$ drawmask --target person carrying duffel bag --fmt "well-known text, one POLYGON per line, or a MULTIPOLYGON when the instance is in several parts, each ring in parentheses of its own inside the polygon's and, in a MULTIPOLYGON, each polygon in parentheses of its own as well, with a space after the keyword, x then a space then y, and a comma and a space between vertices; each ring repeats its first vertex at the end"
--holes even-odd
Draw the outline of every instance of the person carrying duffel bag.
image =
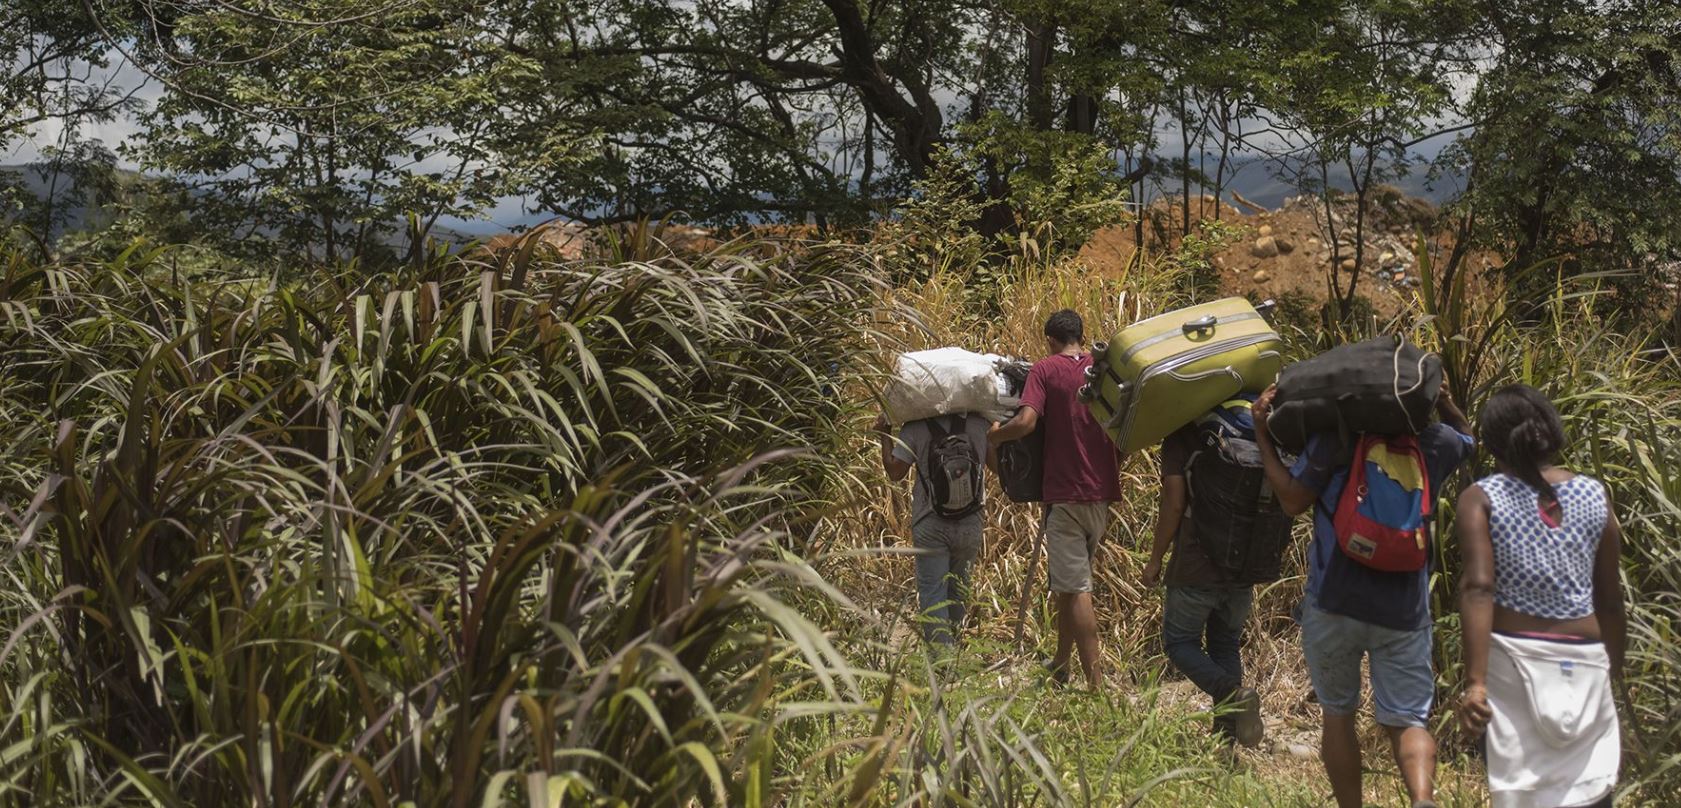
POLYGON ((1413 808, 1432 808, 1436 745, 1428 727, 1435 690, 1429 597, 1431 506, 1446 480, 1473 453, 1472 427, 1444 388, 1433 400, 1442 422, 1421 424, 1416 435, 1323 431, 1309 433, 1297 462, 1288 466, 1278 457, 1270 421, 1277 387, 1259 396, 1252 409, 1257 441, 1269 484, 1287 513, 1314 512, 1305 591, 1296 613, 1311 681, 1322 712, 1322 760, 1339 807, 1362 806, 1362 767, 1357 721, 1362 689, 1362 662, 1369 664, 1375 719, 1386 731, 1413 808))

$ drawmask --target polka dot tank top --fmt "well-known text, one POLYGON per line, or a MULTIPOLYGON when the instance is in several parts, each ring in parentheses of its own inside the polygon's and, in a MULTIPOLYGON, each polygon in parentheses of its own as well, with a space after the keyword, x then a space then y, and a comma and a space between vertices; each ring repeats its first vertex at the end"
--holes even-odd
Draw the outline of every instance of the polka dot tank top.
POLYGON ((1581 474, 1554 486, 1562 511, 1562 519, 1555 527, 1541 516, 1538 493, 1523 481, 1497 473, 1478 482, 1490 502, 1489 518, 1495 569, 1495 603, 1510 610, 1537 617, 1559 620, 1580 618, 1593 612, 1593 570, 1598 544, 1609 514, 1605 489, 1599 481, 1581 474))

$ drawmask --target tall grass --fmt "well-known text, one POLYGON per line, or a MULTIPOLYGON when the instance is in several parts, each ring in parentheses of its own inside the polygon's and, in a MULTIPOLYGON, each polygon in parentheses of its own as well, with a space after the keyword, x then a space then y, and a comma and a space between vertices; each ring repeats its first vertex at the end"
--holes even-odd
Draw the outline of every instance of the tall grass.
MULTIPOLYGON (((1470 412, 1497 386, 1518 381, 1538 387, 1558 405, 1571 441, 1561 462, 1607 483, 1624 528, 1623 583, 1630 621, 1628 672, 1618 697, 1624 721, 1626 793, 1643 804, 1669 804, 1681 798, 1681 649, 1673 630, 1681 613, 1681 457, 1676 448, 1681 432, 1681 358, 1662 342, 1659 324, 1635 328, 1598 277, 1558 283, 1537 325, 1519 325, 1501 294, 1478 299, 1465 293, 1465 277, 1450 270, 1448 286, 1424 284, 1420 302, 1427 317, 1416 332, 1443 354, 1448 377, 1470 412)), ((1441 625, 1444 692, 1454 692, 1460 680, 1457 619, 1451 614, 1457 585, 1457 551, 1450 532, 1440 544, 1442 577, 1434 594, 1441 625)), ((1493 469, 1486 456, 1461 482, 1493 469)), ((1419 252, 1424 278, 1432 277, 1427 255, 1419 252)), ((1543 265, 1529 272, 1542 276, 1552 268, 1543 265)))
MULTIPOLYGON (((331 805, 1305 805, 1328 794, 1316 761, 1253 753, 1231 768, 1208 737, 1205 701, 1171 673, 1159 647, 1159 595, 1137 583, 1155 510, 1156 470, 1148 453, 1129 459, 1095 582, 1111 686, 1097 695, 1049 689, 1033 663, 1053 640, 1043 596, 1032 599, 1025 651, 1011 644, 1018 586, 1028 573, 1036 512, 992 494, 966 644, 954 659, 926 659, 915 637, 905 488, 885 481, 865 431, 875 376, 897 350, 951 344, 1035 357, 1045 316, 1063 306, 1082 311, 1093 338, 1189 299, 1184 266, 1148 259, 1109 276, 1026 247, 1002 266, 941 265, 894 289, 876 268, 893 247, 742 241, 680 256, 639 228, 605 245, 603 261, 556 262, 534 238, 497 257, 422 256, 403 269, 192 281, 173 276, 164 252, 137 248, 101 265, 47 265, 0 252, 0 570, 0 800, 16 804, 331 805)), ((1526 378, 1559 399, 1578 441, 1569 460, 1610 482, 1629 532, 1626 578, 1635 627, 1628 704, 1632 795, 1657 803, 1677 797, 1681 683, 1676 645, 1681 480, 1672 447, 1681 418, 1681 378, 1672 358, 1643 337, 1612 331, 1587 297, 1561 292, 1546 330, 1521 330, 1463 292, 1425 290, 1414 337, 1442 348, 1468 406, 1500 380, 1526 378)), ((1299 557, 1283 581, 1260 591, 1244 651, 1281 751, 1314 740, 1316 717, 1288 610, 1301 593, 1299 557)), ((1460 758, 1442 769, 1444 804, 1481 804, 1480 771, 1460 758)), ((1441 704, 1458 686, 1451 612, 1441 608, 1441 704)), ((1450 605, 1457 570, 1445 542, 1436 602, 1450 605)), ((1385 803, 1400 792, 1394 773, 1369 778, 1368 798, 1385 803)), ((1301 354, 1323 339, 1309 329, 1286 333, 1301 354)), ((1386 771, 1376 735, 1367 760, 1386 771)))
POLYGON ((548 263, 525 250, 498 266, 440 257, 388 275, 319 274, 297 283, 260 277, 203 285, 173 280, 154 251, 132 250, 104 266, 36 266, 16 253, 2 257, 0 384, 6 584, 0 603, 10 634, 0 656, 0 790, 16 803, 87 804, 111 801, 182 805, 405 804, 773 802, 796 774, 767 767, 785 721, 861 703, 859 676, 800 607, 837 595, 801 559, 832 486, 835 424, 847 411, 832 391, 854 370, 878 284, 849 251, 817 246, 748 258, 739 248, 602 265, 548 263))

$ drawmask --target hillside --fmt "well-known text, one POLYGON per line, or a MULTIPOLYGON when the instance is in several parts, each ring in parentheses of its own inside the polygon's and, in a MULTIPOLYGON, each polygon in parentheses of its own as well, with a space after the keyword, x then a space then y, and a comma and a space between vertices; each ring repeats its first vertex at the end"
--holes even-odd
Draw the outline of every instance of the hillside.
MULTIPOLYGON (((1328 273, 1334 264, 1346 273, 1356 269, 1353 204, 1343 196, 1328 215, 1322 199, 1305 196, 1287 196, 1275 210, 1219 204, 1207 195, 1193 198, 1190 208, 1190 231, 1215 247, 1206 256, 1224 294, 1277 298, 1293 296, 1322 302, 1328 298, 1328 273)), ((1365 224, 1357 294, 1370 301, 1377 316, 1386 320, 1401 311, 1419 282, 1415 248, 1420 235, 1427 236, 1431 251, 1437 255, 1452 248, 1451 234, 1444 231, 1435 204, 1389 186, 1376 192, 1365 224)), ((1080 257, 1096 270, 1116 276, 1137 258, 1141 230, 1146 254, 1172 254, 1182 248, 1185 219, 1178 199, 1166 199, 1145 208, 1140 221, 1101 230, 1081 249, 1080 257)), ((1480 268, 1495 260, 1493 255, 1478 253, 1471 257, 1472 265, 1480 268)))

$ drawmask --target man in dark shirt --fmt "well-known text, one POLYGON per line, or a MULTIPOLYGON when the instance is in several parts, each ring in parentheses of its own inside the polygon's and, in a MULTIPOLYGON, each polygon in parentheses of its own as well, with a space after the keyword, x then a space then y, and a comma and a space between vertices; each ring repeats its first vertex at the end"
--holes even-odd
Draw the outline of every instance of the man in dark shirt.
POLYGON ((1109 436, 1077 394, 1093 358, 1084 349, 1083 321, 1073 310, 1061 310, 1049 317, 1044 329, 1048 356, 1032 365, 1022 396, 1022 407, 1009 422, 994 428, 988 436, 993 447, 1044 428, 1044 528, 1050 586, 1057 609, 1058 643, 1056 654, 1047 666, 1058 681, 1067 679, 1067 665, 1076 648, 1089 687, 1099 686, 1099 648, 1097 626, 1091 597, 1092 559, 1109 523, 1109 504, 1120 499, 1117 452, 1109 436))
MULTIPOLYGON (((1321 757, 1340 808, 1358 808, 1362 805, 1361 756, 1356 720, 1360 697, 1362 659, 1368 660, 1377 722, 1387 730, 1394 755, 1415 808, 1432 808, 1436 745, 1426 725, 1434 694, 1428 566, 1416 572, 1385 572, 1366 567, 1345 555, 1338 544, 1333 518, 1353 460, 1338 434, 1314 434, 1292 468, 1283 467, 1266 426, 1276 388, 1269 388, 1251 409, 1267 479, 1288 514, 1314 511, 1306 593, 1298 607, 1304 653, 1322 716, 1321 757)), ((1433 496, 1474 450, 1471 426, 1444 386, 1436 404, 1442 422, 1431 424, 1418 436, 1433 496)))
POLYGON ((1163 647, 1173 664, 1212 699, 1216 707, 1229 705, 1237 710, 1216 717, 1214 726, 1216 733, 1249 746, 1257 745, 1263 735, 1258 692, 1244 685, 1241 657, 1241 631, 1252 606, 1252 586, 1228 583, 1196 539, 1189 523, 1195 516, 1189 498, 1186 470, 1199 445, 1195 423, 1180 429, 1164 441, 1161 450, 1161 500, 1150 558, 1141 575, 1145 587, 1154 587, 1162 577, 1162 560, 1171 545, 1173 551, 1166 572, 1166 595, 1163 606, 1163 647))

